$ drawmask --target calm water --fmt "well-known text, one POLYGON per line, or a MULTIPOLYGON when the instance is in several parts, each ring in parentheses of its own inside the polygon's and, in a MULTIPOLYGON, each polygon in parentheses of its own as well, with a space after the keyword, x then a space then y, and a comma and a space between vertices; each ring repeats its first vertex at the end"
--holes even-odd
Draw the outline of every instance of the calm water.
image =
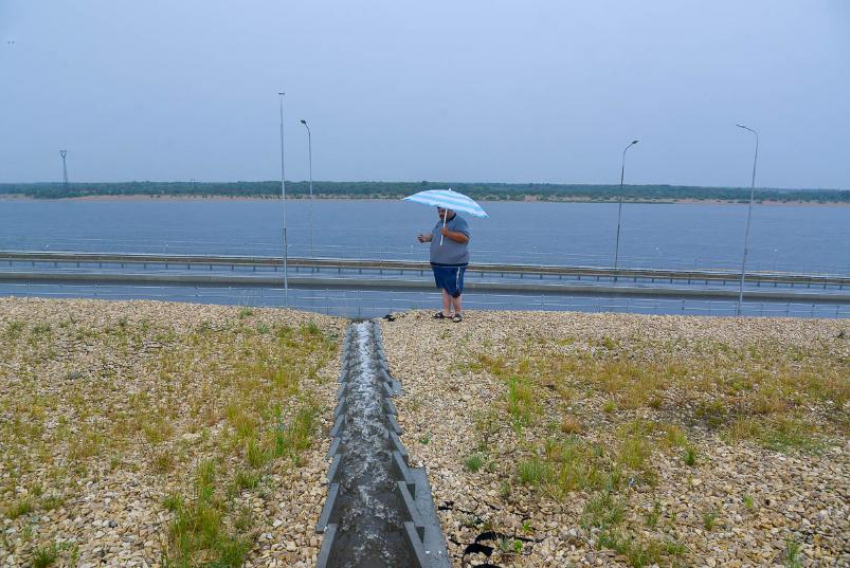
MULTIPOLYGON (((282 239, 282 203, 277 200, 235 201, 190 200, 90 201, 28 201, 0 200, 0 250, 52 250, 205 254, 280 255, 282 239)), ((495 203, 484 203, 491 219, 471 219, 473 261, 611 266, 614 251, 617 215, 616 204, 495 203)), ((746 205, 627 205, 623 207, 620 249, 620 266, 683 268, 740 268, 746 213, 746 205)), ((850 207, 762 206, 753 209, 748 266, 755 270, 774 270, 850 274, 850 207)), ((427 259, 427 246, 415 242, 415 233, 428 230, 437 219, 435 211, 421 205, 392 201, 316 201, 313 205, 313 250, 318 256, 427 259)), ((290 256, 310 255, 309 204, 306 200, 286 203, 290 256)))

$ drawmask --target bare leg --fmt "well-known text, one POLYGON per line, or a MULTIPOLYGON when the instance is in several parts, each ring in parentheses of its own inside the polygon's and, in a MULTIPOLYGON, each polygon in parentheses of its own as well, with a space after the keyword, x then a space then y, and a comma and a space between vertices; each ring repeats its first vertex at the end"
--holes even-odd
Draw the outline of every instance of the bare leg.
POLYGON ((459 296, 455 298, 452 298, 452 302, 454 307, 454 311, 456 314, 460 314, 462 310, 461 305, 461 297, 463 296, 459 296))
POLYGON ((451 311, 452 298, 444 288, 442 291, 442 311, 443 315, 447 317, 450 315, 451 311))

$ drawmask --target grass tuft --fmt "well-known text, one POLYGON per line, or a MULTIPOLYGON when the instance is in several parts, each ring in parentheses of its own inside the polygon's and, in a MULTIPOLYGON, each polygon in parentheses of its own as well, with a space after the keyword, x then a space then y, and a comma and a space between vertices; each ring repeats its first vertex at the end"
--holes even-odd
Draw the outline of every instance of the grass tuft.
POLYGON ((236 568, 242 566, 250 549, 251 539, 243 531, 229 531, 226 524, 227 503, 216 496, 216 485, 217 473, 214 461, 208 460, 198 464, 195 479, 195 493, 192 499, 188 501, 177 495, 167 497, 163 505, 174 514, 169 531, 169 551, 163 558, 163 566, 193 566, 203 557, 205 566, 236 568))
POLYGON ((618 499, 608 492, 604 492, 596 495, 589 500, 586 504, 580 520, 581 526, 586 529, 596 528, 605 529, 617 526, 621 523, 624 517, 625 509, 625 503, 618 499))
POLYGON ((599 534, 598 544, 600 548, 613 550, 625 557, 628 564, 635 568, 640 568, 659 564, 667 547, 656 539, 640 539, 622 531, 604 531, 599 534))
POLYGON ((20 499, 7 508, 6 515, 9 519, 14 520, 20 517, 28 514, 34 511, 34 506, 32 502, 28 497, 25 497, 20 499))
POLYGON ((58 551, 55 545, 45 548, 36 547, 33 554, 33 568, 47 568, 55 563, 58 557, 58 551))
POLYGON ((8 323, 8 324, 4 334, 8 339, 12 340, 16 340, 20 338, 26 326, 23 322, 19 321, 12 321, 8 323))
POLYGON ((560 426, 561 430, 564 434, 571 435, 578 434, 583 431, 583 426, 581 422, 576 418, 569 416, 564 416, 561 422, 560 426))
POLYGON ((246 459, 249 465, 254 468, 260 468, 268 462, 271 456, 267 450, 259 443, 256 440, 252 439, 248 441, 246 448, 246 459))
POLYGON ((260 480, 260 476, 254 473, 250 473, 243 471, 238 471, 234 479, 234 485, 238 491, 251 490, 255 489, 259 484, 260 480))
POLYGON ((703 514, 703 525, 706 531, 711 531, 714 527, 716 523, 718 515, 716 511, 711 511, 703 514))
POLYGON ((519 429, 532 423, 535 417, 538 413, 538 408, 537 397, 530 381, 527 377, 519 376, 512 376, 508 382, 508 392, 506 398, 508 411, 515 429, 519 429))
POLYGON ((484 464, 484 458, 479 454, 474 454, 468 458, 464 461, 464 465, 465 469, 473 473, 479 471, 484 464))
POLYGON ((542 461, 536 456, 529 460, 520 461, 517 467, 517 472, 519 479, 522 484, 531 486, 538 487, 545 481, 551 478, 552 474, 551 469, 547 464, 542 461))
POLYGON ((801 557, 800 558, 801 547, 798 542, 790 539, 786 541, 786 547, 783 554, 784 565, 788 568, 801 568, 803 565, 801 557))
POLYGON ((302 452, 311 447, 313 435, 317 424, 320 408, 317 402, 307 398, 301 405, 290 422, 289 426, 278 430, 275 435, 274 457, 288 456, 297 462, 302 452))
POLYGON ((693 468, 696 464, 696 452, 695 448, 691 447, 687 447, 683 456, 683 460, 686 465, 693 468))
POLYGON ((648 527, 653 529, 657 528, 661 514, 661 505, 659 501, 654 501, 653 505, 653 509, 646 515, 646 523, 648 527))
POLYGON ((64 505, 65 499, 58 495, 50 495, 41 500, 41 508, 45 511, 49 511, 60 508, 64 505))
POLYGON ((773 420, 764 420, 751 417, 741 417, 731 423, 726 432, 727 437, 733 441, 752 440, 770 450, 786 453, 798 451, 807 452, 814 452, 821 448, 822 443, 817 436, 815 427, 807 422, 794 418, 781 418, 773 420))

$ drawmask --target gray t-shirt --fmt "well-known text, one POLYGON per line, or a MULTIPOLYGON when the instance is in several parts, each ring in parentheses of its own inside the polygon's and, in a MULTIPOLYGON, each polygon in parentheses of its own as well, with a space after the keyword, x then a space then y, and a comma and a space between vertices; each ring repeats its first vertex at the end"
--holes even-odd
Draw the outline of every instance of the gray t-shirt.
MULTIPOLYGON (((440 243, 441 235, 440 231, 443 226, 442 218, 435 226, 432 232, 432 237, 430 249, 430 262, 435 264, 452 265, 466 265, 469 261, 468 243, 459 243, 447 237, 443 238, 442 246, 440 243)), ((466 220, 455 213, 455 216, 447 221, 446 227, 453 232, 459 232, 470 238, 469 226, 466 220)))

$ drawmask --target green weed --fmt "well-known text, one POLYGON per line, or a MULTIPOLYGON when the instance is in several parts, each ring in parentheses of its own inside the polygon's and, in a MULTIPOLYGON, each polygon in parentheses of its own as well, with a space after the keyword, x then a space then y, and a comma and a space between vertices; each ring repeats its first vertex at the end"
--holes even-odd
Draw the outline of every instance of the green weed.
MULTIPOLYGON (((168 566, 191 566, 200 558, 206 558, 205 565, 210 566, 237 568, 243 564, 251 545, 248 536, 241 536, 239 530, 235 533, 228 531, 226 520, 226 504, 216 497, 216 479, 218 474, 214 462, 209 460, 199 463, 195 479, 195 495, 190 502, 178 496, 169 496, 163 505, 173 512, 174 517, 169 529, 169 552, 163 557, 163 565, 168 566)), ((243 521, 239 525, 244 527, 243 521)))
POLYGON ((32 330, 32 335, 45 335, 51 333, 51 326, 47 324, 36 324, 32 330))
POLYGON ((551 478, 552 474, 551 467, 542 461, 536 456, 530 460, 520 461, 517 467, 517 472, 520 482, 525 485, 529 485, 534 487, 538 487, 545 481, 551 478))
POLYGON ((275 446, 274 453, 275 457, 288 456, 297 462, 304 451, 311 447, 313 435, 315 430, 320 410, 318 403, 310 399, 306 399, 297 410, 288 427, 278 430, 275 435, 275 446))
POLYGON ((586 529, 597 528, 605 529, 619 525, 623 521, 625 510, 625 503, 615 498, 611 493, 604 492, 596 495, 589 500, 586 504, 580 520, 581 526, 586 529))
POLYGON ((692 447, 686 448, 683 460, 686 465, 693 468, 696 464, 696 450, 692 447))
POLYGON ((655 540, 643 540, 621 531, 604 531, 599 534, 598 544, 600 548, 613 550, 626 558, 628 564, 635 568, 640 568, 656 564, 660 561, 665 548, 662 543, 655 540))
POLYGON ((183 507, 183 501, 181 496, 177 495, 167 495, 163 501, 163 507, 167 510, 171 512, 175 512, 183 507))
POLYGON ((234 485, 238 491, 251 490, 256 488, 259 484, 260 480, 260 476, 254 473, 250 473, 243 471, 238 471, 234 479, 234 485))
POLYGON ((784 563, 787 568, 800 568, 803 566, 801 556, 800 558, 801 547, 798 542, 790 539, 786 541, 786 547, 783 556, 784 563))
POLYGON ((174 465, 174 457, 172 453, 168 451, 162 451, 155 454, 151 462, 152 469, 156 473, 162 474, 167 473, 173 469, 174 465))
POLYGON ((538 412, 537 398, 535 394, 532 386, 528 380, 522 377, 514 376, 509 379, 508 384, 507 402, 508 412, 516 429, 531 423, 538 412))
POLYGON ((478 454, 474 454, 476 455, 471 456, 464 461, 464 465, 465 469, 473 473, 479 471, 484 464, 484 460, 482 456, 478 454))
POLYGON ((745 440, 752 440, 768 449, 785 453, 796 451, 811 452, 820 449, 821 443, 815 434, 815 428, 806 422, 795 418, 782 418, 774 420, 767 420, 745 417, 732 422, 726 432, 727 437, 734 441, 745 440))
POLYGON ((321 330, 317 324, 313 321, 309 321, 303 328, 303 332, 306 336, 315 338, 321 336, 322 334, 321 330))
POLYGON ((617 450, 617 462, 631 470, 641 472, 649 470, 649 458, 651 454, 651 447, 648 441, 645 437, 629 437, 621 441, 617 450))
POLYGON ((234 520, 234 528, 238 531, 243 533, 249 530, 253 524, 253 512, 250 506, 247 505, 242 507, 234 520))
POLYGON ((9 322, 5 331, 5 335, 8 339, 15 340, 21 337, 22 333, 25 328, 24 322, 18 321, 9 322))
POLYGON ((20 499, 7 508, 6 512, 6 516, 10 519, 14 520, 20 517, 28 514, 34 511, 34 506, 32 502, 29 498, 25 497, 20 499))
POLYGON ((246 448, 246 459, 250 466, 254 468, 259 468, 266 464, 271 457, 264 447, 255 440, 252 439, 248 441, 246 448))
POLYGON ((648 527, 653 529, 657 528, 661 513, 661 505, 659 501, 654 501, 652 510, 646 515, 646 523, 648 527))
POLYGON ((33 554, 33 568, 46 568, 53 565, 56 561, 58 557, 58 551, 55 545, 43 549, 39 547, 36 547, 33 554))
POLYGON ((716 511, 711 511, 703 514, 702 519, 703 517, 703 525, 706 531, 711 531, 715 525, 718 516, 716 511))
POLYGON ((722 400, 710 400, 704 401, 697 404, 695 413, 697 418, 703 421, 709 426, 713 428, 717 428, 721 426, 727 421, 728 415, 728 411, 725 404, 722 400))
POLYGON ((52 495, 44 498, 41 503, 41 508, 46 511, 50 511, 59 508, 64 504, 65 500, 60 496, 56 495, 52 495))

